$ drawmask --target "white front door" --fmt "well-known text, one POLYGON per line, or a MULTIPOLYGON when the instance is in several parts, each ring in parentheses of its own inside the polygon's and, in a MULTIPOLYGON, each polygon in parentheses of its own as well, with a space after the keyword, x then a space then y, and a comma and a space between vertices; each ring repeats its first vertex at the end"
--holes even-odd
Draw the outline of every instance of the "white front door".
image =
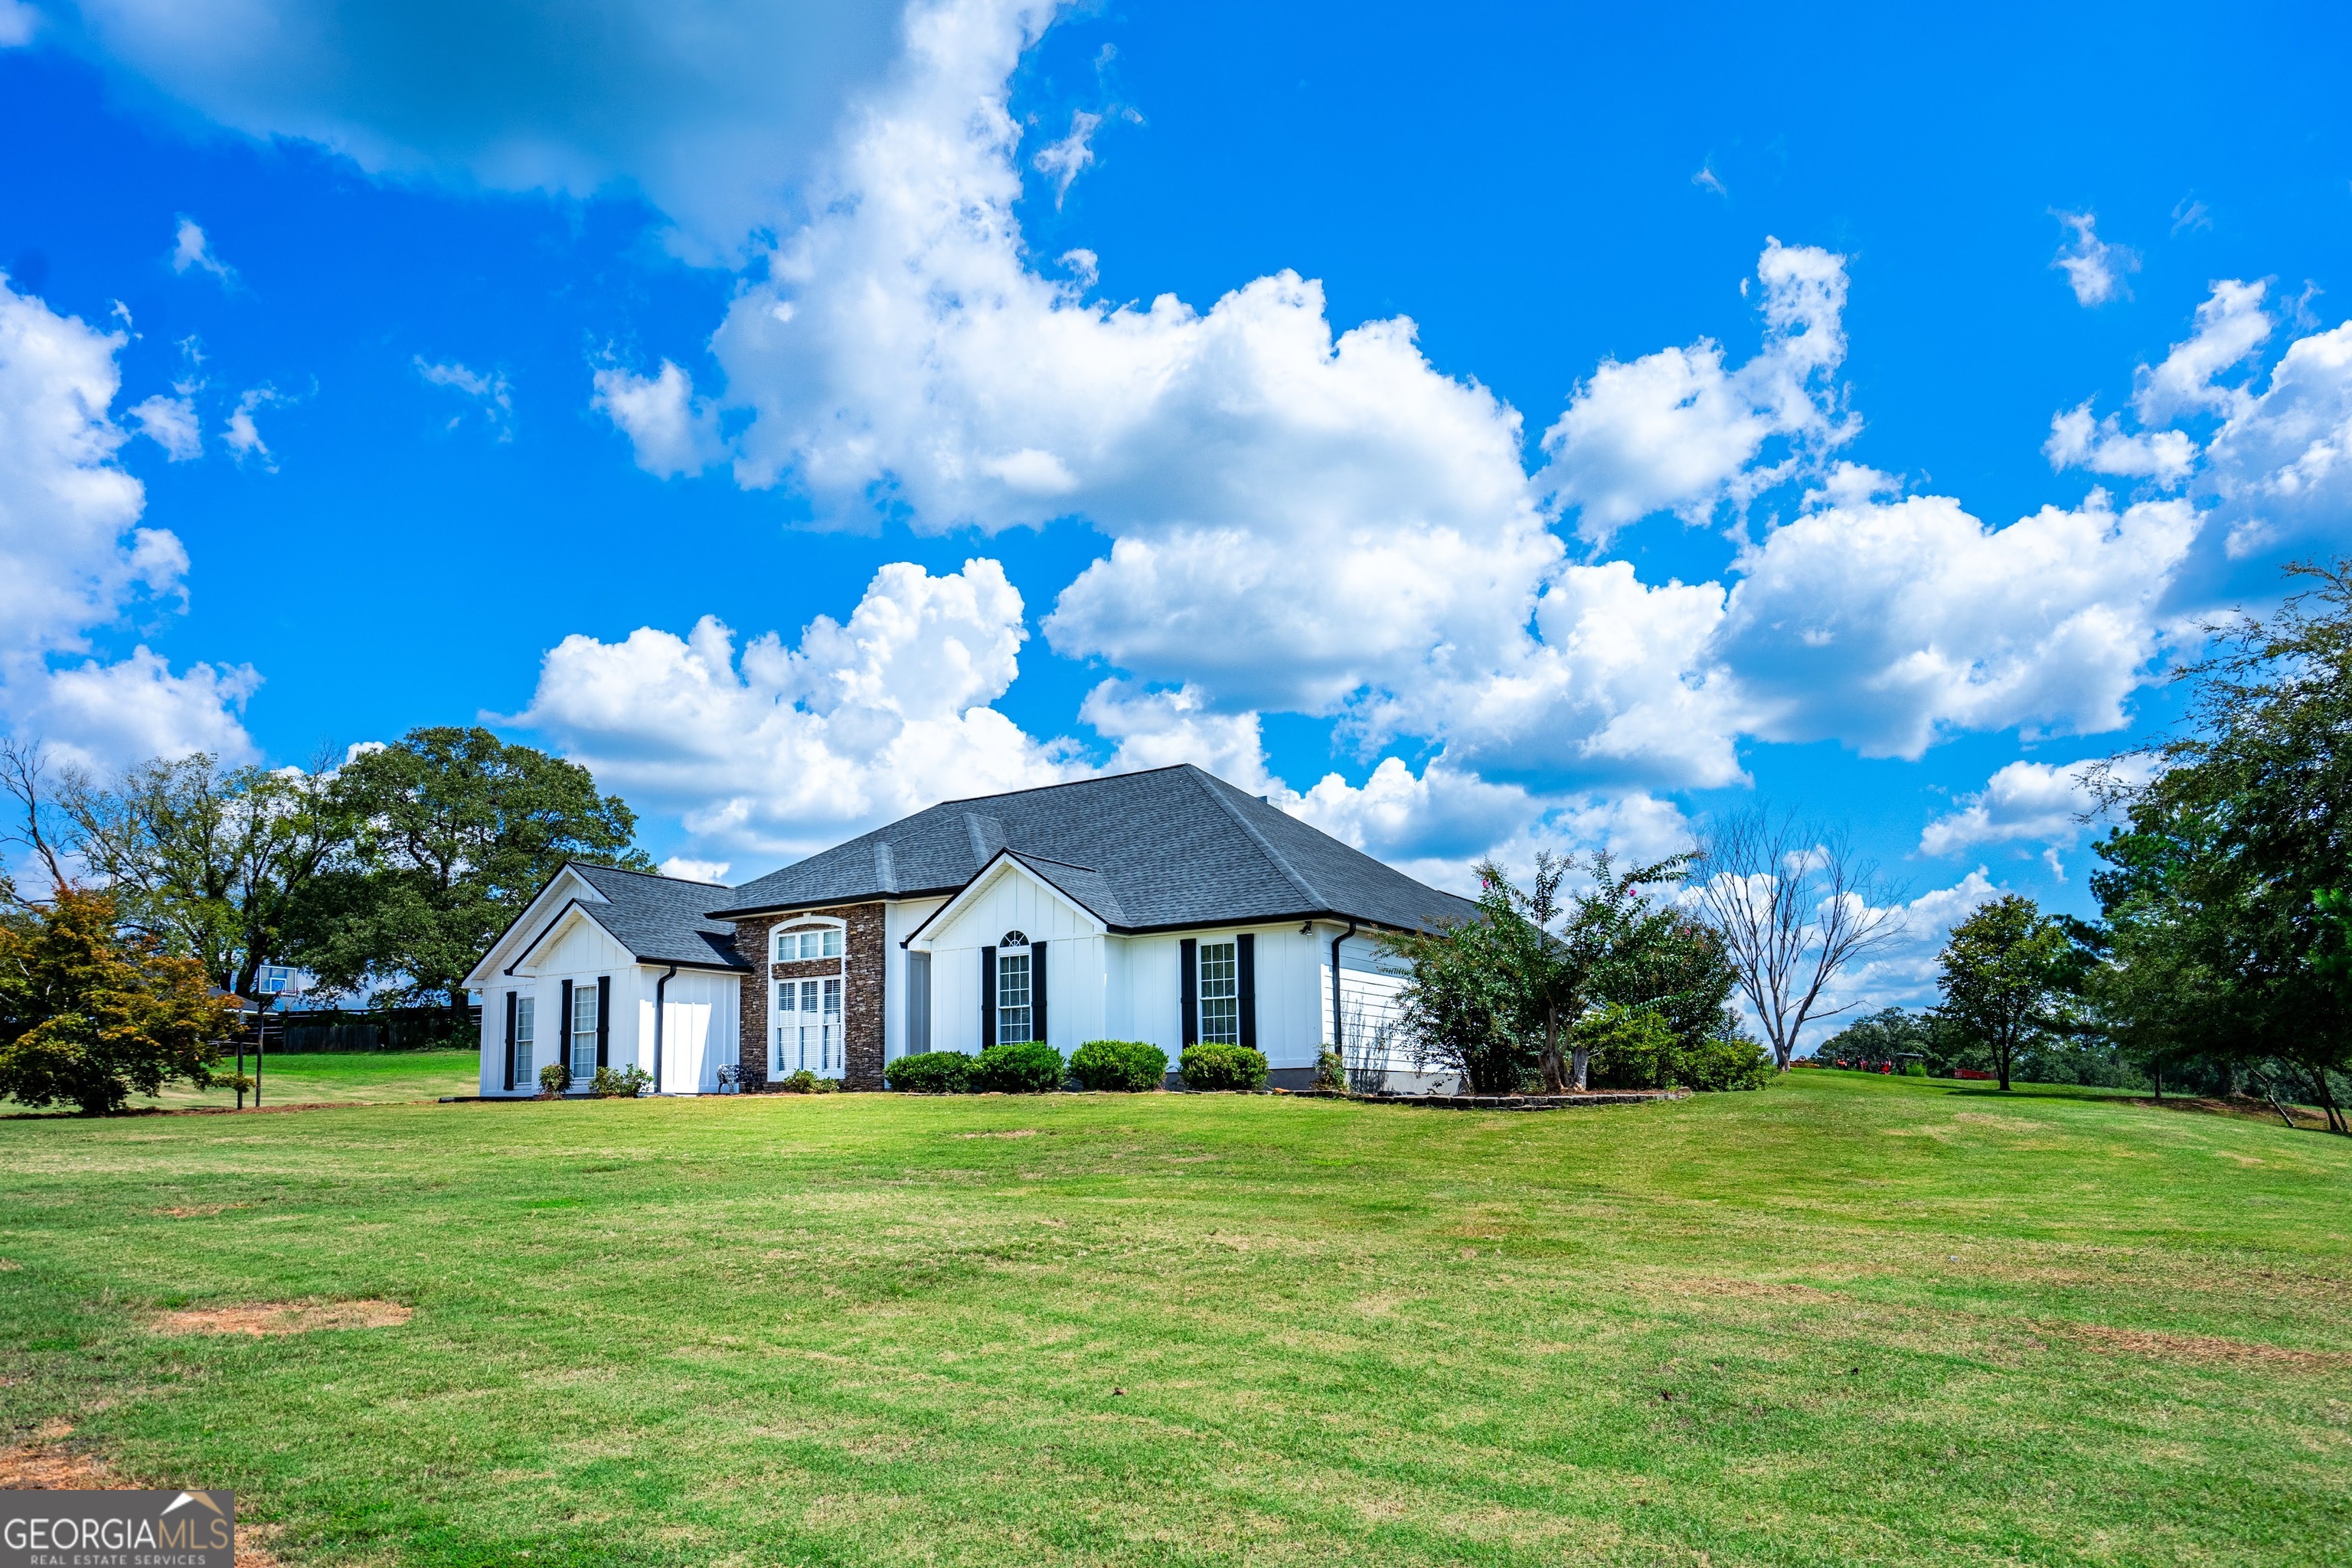
POLYGON ((776 984, 776 1072, 781 1078, 804 1069, 819 1077, 836 1078, 843 1076, 842 979, 781 981, 776 984))

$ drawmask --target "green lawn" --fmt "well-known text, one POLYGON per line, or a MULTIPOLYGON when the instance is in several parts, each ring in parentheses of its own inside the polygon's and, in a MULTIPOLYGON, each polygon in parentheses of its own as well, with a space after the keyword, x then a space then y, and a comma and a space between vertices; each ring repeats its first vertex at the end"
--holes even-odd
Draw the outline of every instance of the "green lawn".
MULTIPOLYGON (((444 1096, 478 1093, 478 1053, 469 1050, 364 1053, 271 1055, 264 1065, 262 1080, 264 1107, 319 1103, 371 1103, 436 1100, 444 1096)), ((201 1091, 173 1083, 160 1097, 134 1099, 134 1108, 178 1110, 197 1107, 235 1107, 235 1091, 220 1085, 201 1091)), ((236 1062, 232 1055, 220 1064, 223 1073, 234 1072, 236 1062)), ((249 1057, 246 1069, 249 1076, 254 1067, 249 1057)))
POLYGON ((789 1098, 386 1107, 287 1115, 0 1122, 0 1422, 22 1436, 54 1421, 133 1478, 234 1487, 290 1563, 2352 1563, 2352 1142, 2113 1100, 1806 1072, 1768 1091, 1610 1110, 1476 1114, 1265 1097, 789 1098), (161 1338, 146 1325, 166 1308, 374 1297, 414 1305, 411 1322, 267 1339, 161 1338))

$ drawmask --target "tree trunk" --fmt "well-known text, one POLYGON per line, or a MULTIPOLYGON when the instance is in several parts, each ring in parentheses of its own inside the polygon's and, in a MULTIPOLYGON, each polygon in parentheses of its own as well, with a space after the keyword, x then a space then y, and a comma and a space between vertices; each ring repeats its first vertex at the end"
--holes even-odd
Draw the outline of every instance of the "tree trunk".
POLYGON ((1571 1049, 1572 1068, 1572 1082, 1574 1090, 1580 1093, 1586 1091, 1589 1062, 1589 1047, 1578 1044, 1571 1049))
POLYGON ((1545 1046, 1542 1062, 1542 1070, 1548 1093, 1558 1094, 1563 1091, 1564 1083, 1559 1047, 1559 1034, 1556 1005, 1549 1005, 1546 1011, 1545 1026, 1545 1046))

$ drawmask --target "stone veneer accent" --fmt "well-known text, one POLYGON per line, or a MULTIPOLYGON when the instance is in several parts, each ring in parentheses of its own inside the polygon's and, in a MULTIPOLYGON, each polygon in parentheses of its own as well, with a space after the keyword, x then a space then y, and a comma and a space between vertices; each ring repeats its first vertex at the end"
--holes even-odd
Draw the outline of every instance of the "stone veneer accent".
POLYGON ((884 978, 886 971, 885 910, 880 902, 801 910, 785 916, 741 918, 735 922, 735 946, 751 971, 741 989, 740 1055, 744 1089, 755 1091, 767 1087, 771 1003, 774 982, 783 979, 828 976, 835 973, 833 960, 770 961, 772 931, 818 916, 844 921, 844 1089, 856 1090, 884 1089, 884 978))

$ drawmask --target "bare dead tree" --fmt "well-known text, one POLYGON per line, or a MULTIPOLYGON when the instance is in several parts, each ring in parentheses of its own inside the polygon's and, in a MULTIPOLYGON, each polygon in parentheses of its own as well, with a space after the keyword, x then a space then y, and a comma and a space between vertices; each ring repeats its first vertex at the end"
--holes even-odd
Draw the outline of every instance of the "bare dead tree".
POLYGON ((1881 878, 1874 863, 1857 858, 1843 829, 1824 829, 1794 815, 1759 806, 1720 818, 1703 835, 1697 864, 1689 884, 1697 910, 1719 933, 1742 990, 1758 1016, 1781 1070, 1787 1070, 1807 1022, 1835 1016, 1853 1004, 1824 1007, 1824 994, 1840 973, 1902 934, 1904 917, 1899 893, 1881 878))
MULTIPOLYGON (((49 879, 51 892, 75 884, 61 863, 55 820, 56 805, 49 796, 47 752, 38 740, 0 739, 0 787, 14 803, 13 822, 0 832, 0 842, 28 851, 49 879)), ((5 867, 0 867, 0 885, 5 885, 13 903, 20 897, 5 867)))

